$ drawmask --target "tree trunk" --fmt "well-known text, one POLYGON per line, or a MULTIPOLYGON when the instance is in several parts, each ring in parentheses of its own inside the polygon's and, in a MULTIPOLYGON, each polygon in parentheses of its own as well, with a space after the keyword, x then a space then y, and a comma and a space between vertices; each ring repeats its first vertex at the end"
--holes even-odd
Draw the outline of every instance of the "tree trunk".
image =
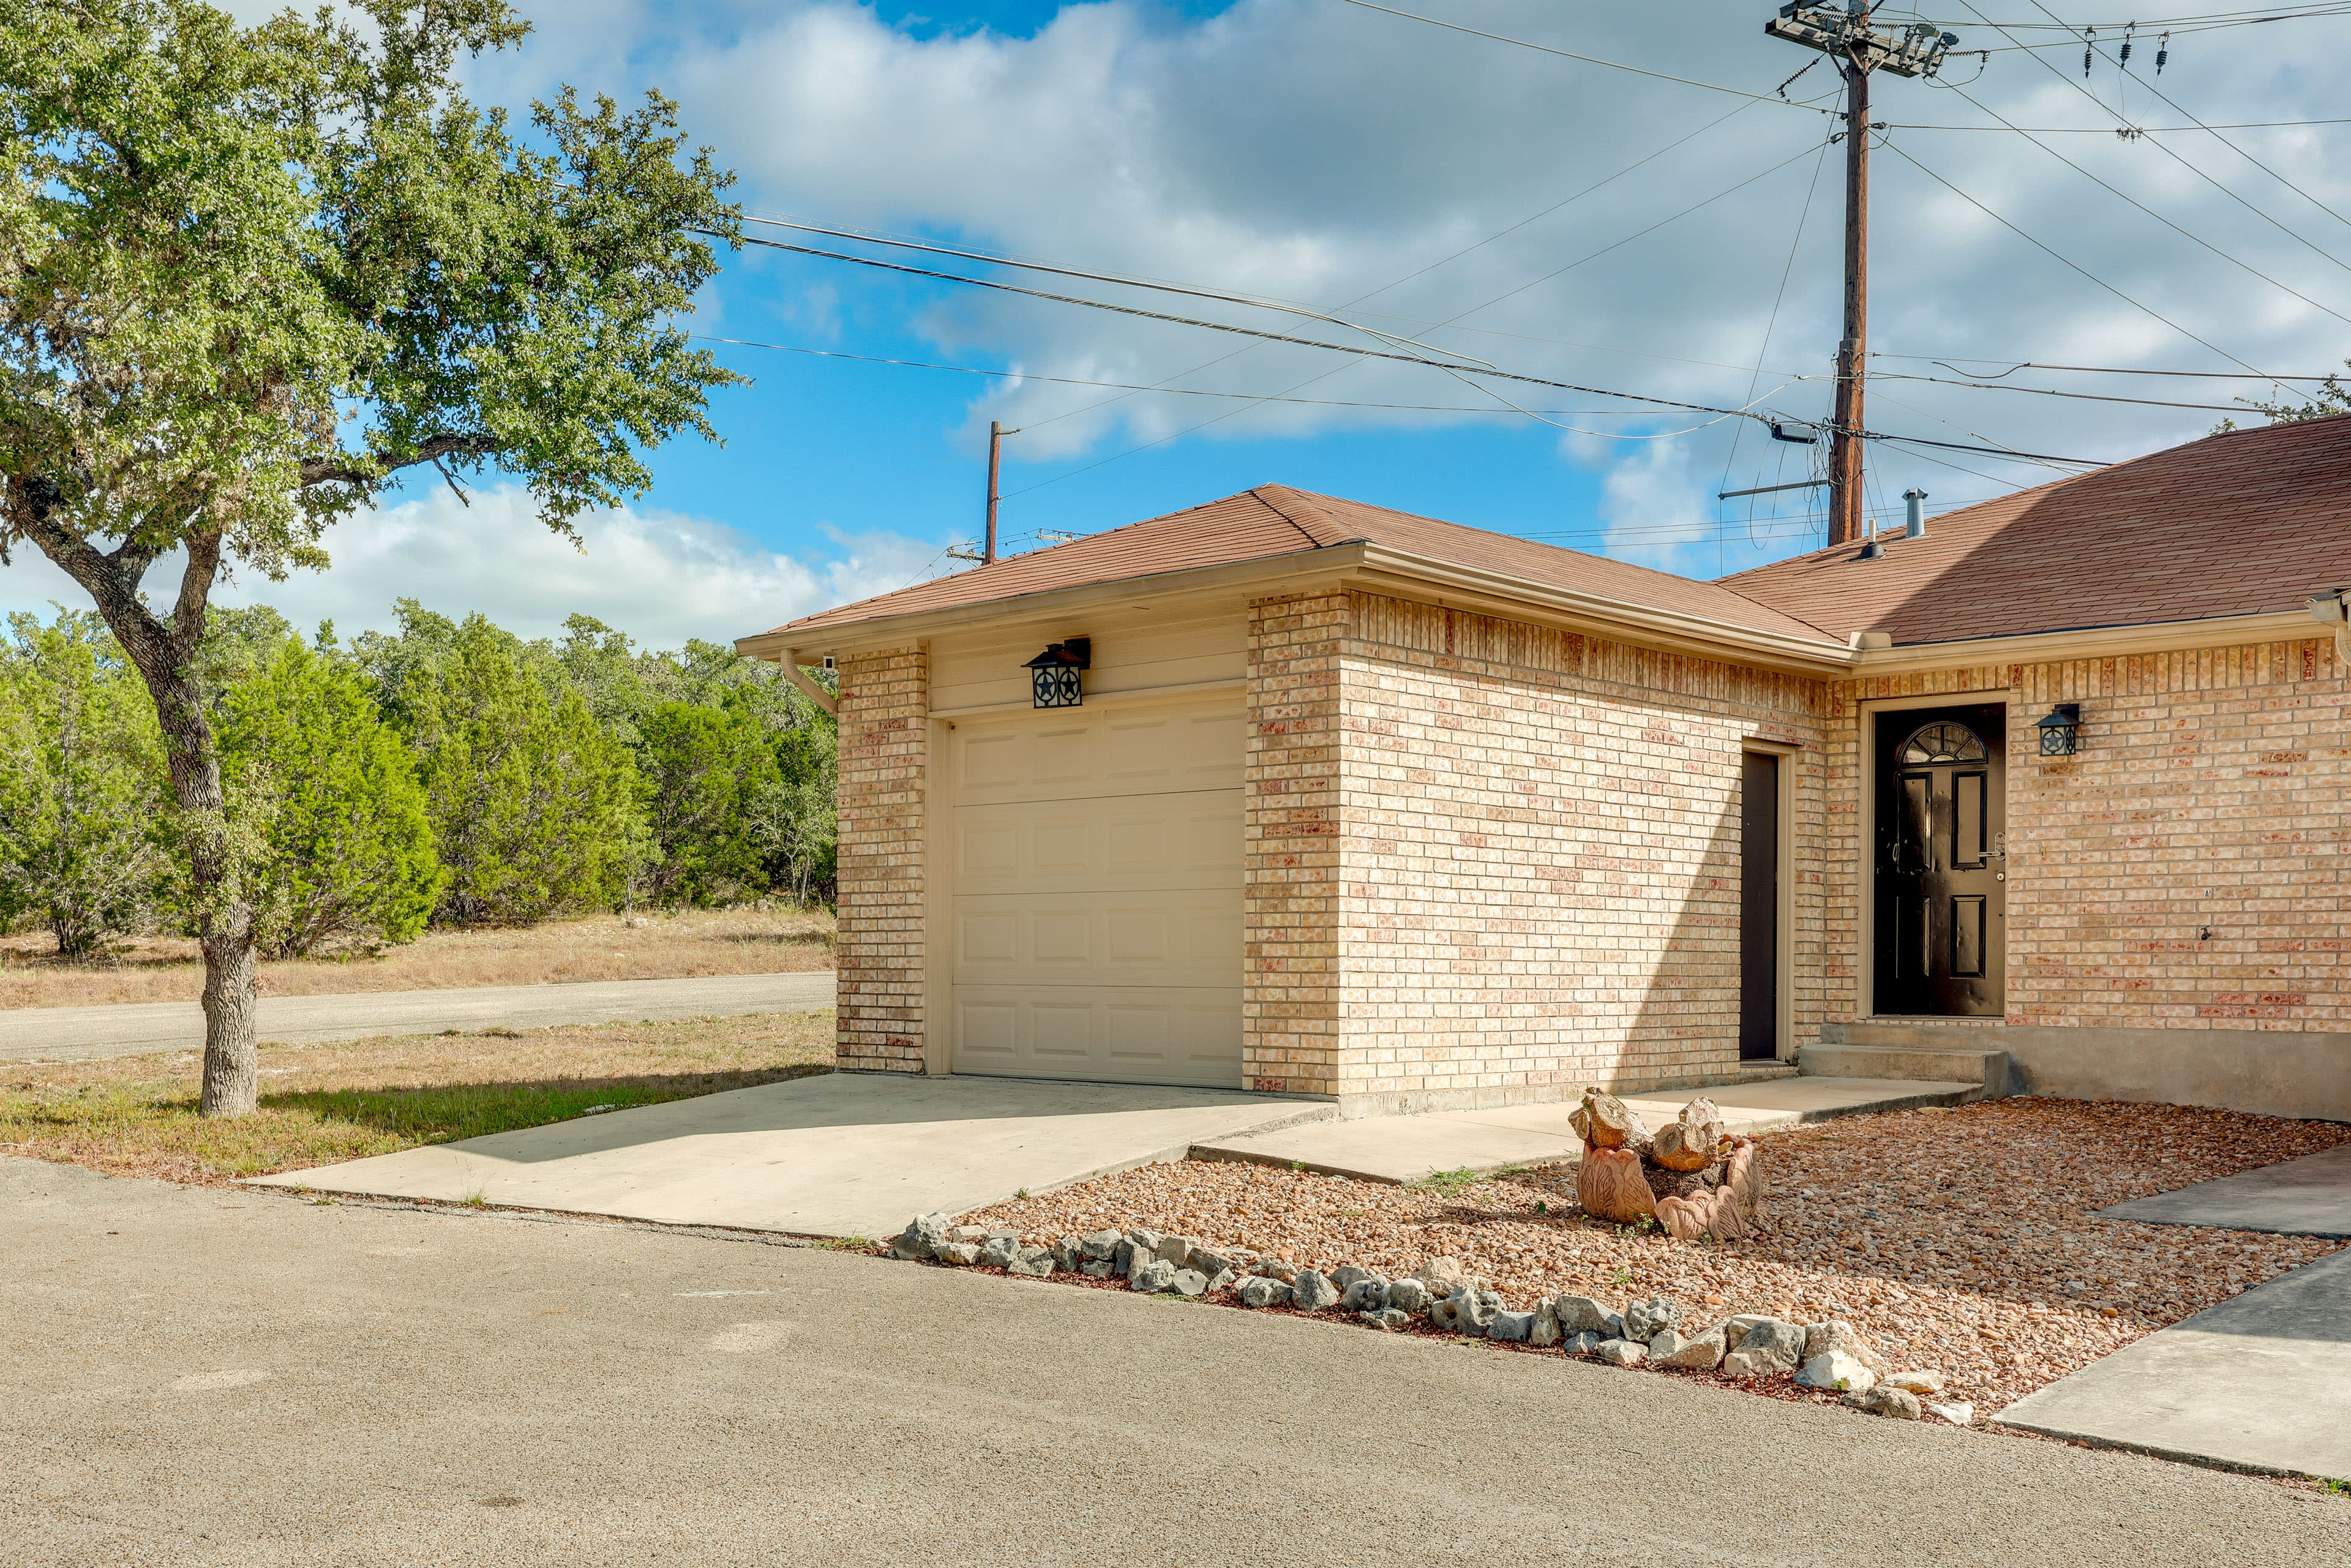
POLYGON ((184 665, 149 678, 157 704, 174 792, 182 810, 193 913, 206 972, 201 1001, 207 1026, 200 1111, 205 1117, 240 1117, 257 1112, 255 966, 252 908, 243 894, 225 810, 225 794, 215 743, 193 673, 184 665))

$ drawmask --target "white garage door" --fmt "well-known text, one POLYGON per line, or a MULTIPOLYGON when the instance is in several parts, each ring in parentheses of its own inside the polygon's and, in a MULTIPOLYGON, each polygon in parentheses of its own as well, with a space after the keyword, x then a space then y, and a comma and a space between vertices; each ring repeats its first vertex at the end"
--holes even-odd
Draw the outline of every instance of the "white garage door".
POLYGON ((1205 698, 962 720, 954 733, 952 988, 956 1072, 1230 1087, 1241 1086, 1241 706, 1238 693, 1205 698))

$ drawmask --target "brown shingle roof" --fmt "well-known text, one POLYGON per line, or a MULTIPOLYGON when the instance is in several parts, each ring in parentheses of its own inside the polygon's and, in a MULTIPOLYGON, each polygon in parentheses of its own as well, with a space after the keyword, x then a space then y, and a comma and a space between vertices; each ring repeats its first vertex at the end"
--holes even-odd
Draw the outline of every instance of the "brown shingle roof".
POLYGON ((1146 578, 1196 568, 1260 559, 1358 541, 1538 584, 1745 628, 1825 643, 1833 640, 1802 620, 1721 586, 1533 541, 1270 484, 1196 507, 1146 520, 799 619, 776 631, 796 634, 893 616, 974 605, 1059 590, 1146 578))
POLYGON ((2212 437, 1933 517, 1924 540, 1888 539, 1883 559, 1860 559, 1853 545, 1823 549, 1724 578, 1719 583, 1843 637, 1860 630, 1887 631, 1897 644, 2299 610, 2308 596, 2351 583, 2351 416, 2279 424, 2212 437))

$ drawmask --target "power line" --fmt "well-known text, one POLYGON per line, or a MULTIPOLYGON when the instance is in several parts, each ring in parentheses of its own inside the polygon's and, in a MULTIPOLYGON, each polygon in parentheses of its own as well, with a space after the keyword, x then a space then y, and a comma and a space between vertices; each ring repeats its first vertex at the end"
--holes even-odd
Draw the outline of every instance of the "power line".
MULTIPOLYGON (((1444 412, 1489 415, 1513 412, 1487 406, 1432 405, 1349 400, 1307 399, 1264 393, 1228 392, 1126 383, 1046 375, 1024 371, 991 369, 904 360, 697 333, 690 335, 696 340, 888 366, 966 374, 1025 382, 1251 402, 1272 402, 1325 406, 1416 412, 1444 412)), ((1613 409, 1574 410, 1523 411, 1581 417, 1653 417, 1645 410, 1613 409)))
MULTIPOLYGON (((1448 263, 1542 216, 1546 216, 1640 168, 1688 141, 1723 123, 1750 107, 1747 103, 1740 103, 1716 120, 1683 134, 1666 145, 1583 188, 1531 218, 1511 226, 1437 262, 1422 267, 1400 279, 1361 296, 1348 304, 1350 308, 1411 279, 1448 263)), ((1195 433, 1210 425, 1246 412, 1245 408, 1232 410, 1174 433, 1127 449, 1105 458, 1071 469, 1014 494, 1020 495, 1061 482, 1195 433)), ((1448 323, 1413 323, 1427 329, 1420 336, 1426 337, 1429 331, 1446 329, 1510 337, 1524 340, 1544 342, 1551 340, 1531 338, 1525 335, 1494 331, 1490 329, 1471 328, 1457 328, 1452 325, 1472 311, 1457 314, 1448 323)), ((1285 394, 1298 391, 1362 362, 1359 359, 1298 382, 1284 389, 1285 394)), ((1252 350, 1254 344, 1166 379, 1172 381, 1207 368, 1216 363, 1252 350)), ((1109 399, 1087 406, 1091 408, 1104 406, 1120 399, 1109 399)), ((1071 414, 1087 410, 1071 410, 1071 414)), ((1056 419, 1069 416, 1065 414, 1052 417, 1056 419)), ((1391 316, 1389 319, 1406 319, 1391 316)), ((1666 356, 1644 356, 1660 358, 1670 358, 1666 356)), ((1592 347, 1583 345, 1556 345, 1592 347)), ((1604 350, 1599 351, 1621 351, 1604 350)))
POLYGON ((1068 296, 870 257, 744 235, 742 243, 1057 302, 1081 306, 1145 319, 1252 337, 1267 340, 1487 376, 1694 412, 1727 415, 1741 414, 1743 411, 1614 391, 1531 376, 1478 365, 1453 363, 1391 351, 1333 344, 1293 335, 1154 311, 1111 302, 1068 296))
MULTIPOLYGON (((2119 199, 2225 261, 2282 291, 2347 325, 2351 325, 2351 319, 2295 289, 2227 252, 2150 208, 2073 161, 2053 148, 2026 133, 2024 139, 2119 199)), ((1994 110, 1978 102, 1956 86, 1949 89, 1972 106, 2001 120, 2003 125, 2009 123, 1994 110)), ((2325 256, 2331 263, 2351 272, 2351 267, 2332 256, 2325 256)), ((2311 243, 2280 225, 2281 230, 2306 246, 2311 243)), ((2266 220, 2275 223, 2249 204, 2241 204, 2266 220)), ((2177 158, 2177 154, 2164 148, 2168 155, 2177 158)), ((2321 256, 2325 256, 2325 252, 2318 251, 2321 256)), ((2314 252, 2317 246, 2310 246, 2314 252)))
POLYGON ((1987 390, 2023 392, 2062 398, 2227 413, 2241 412, 2246 405, 2241 402, 2229 405, 2218 405, 2068 392, 2064 391, 1894 372, 1881 372, 1877 379, 1910 381, 1987 390))
MULTIPOLYGON (((2343 261, 2297 232, 2288 227, 2276 218, 2256 206, 2239 193, 2231 189, 2210 173, 2189 161, 2172 148, 2158 143, 2154 143, 2158 150, 2220 192, 2272 226, 2335 266, 2351 271, 2351 266, 2347 266, 2343 261)), ((2128 122, 2119 110, 2107 105, 2083 83, 2074 79, 2068 72, 2060 70, 2053 64, 2035 56, 2036 61, 2056 75, 2069 86, 2080 92, 2093 103, 2112 116, 2126 129, 2129 129, 2128 122)), ((1951 89, 1972 105, 1986 112, 1993 113, 1994 119, 2000 119, 2004 126, 2009 124, 2004 118, 1975 102, 1973 99, 1967 99, 1967 95, 1955 87, 1951 89)), ((2044 151, 2049 151, 2054 153, 2054 150, 2044 147, 2044 151)), ((2199 129, 2210 129, 2199 126, 2199 129)), ((1969 8, 1974 9, 1971 4, 1969 8)), ((2143 211, 2148 210, 2143 207, 2143 211)))
POLYGON ((2106 127, 2018 127, 2008 125, 1944 125, 1876 121, 1878 129, 1938 131, 2022 131, 2039 134, 2081 134, 2133 137, 2162 133, 2210 132, 2224 130, 2295 128, 2345 124, 2351 124, 2351 119, 2339 118, 2262 122, 2229 122, 2216 125, 2198 124, 2183 126, 2142 126, 2125 123, 2120 129, 2106 127))
MULTIPOLYGON (((2010 368, 1998 373, 2002 376, 2027 368, 2047 371, 2179 378, 2241 380, 2248 379, 2247 373, 2161 370, 2124 367, 2094 367, 2031 361, 2012 361, 2003 359, 1973 359, 1964 356, 1937 357, 1874 352, 1871 357, 1934 363, 1962 375, 1971 375, 1980 379, 1995 379, 1991 372, 1971 372, 1961 370, 1959 365, 1968 363, 2006 364, 2010 368)), ((2251 379, 2276 382, 2307 381, 2319 382, 2333 378, 2328 374, 2282 374, 2252 373, 2251 379)))
POLYGON ((1939 184, 2034 246, 2094 284, 2202 347, 2245 368, 2255 379, 2273 380, 2234 355, 2174 322, 2062 255, 1933 171, 1890 140, 1883 145, 1939 184))
MULTIPOLYGON (((2216 128, 2204 125, 2196 116, 2166 95, 2149 79, 2140 78, 2153 96, 2199 127, 2211 132, 2216 140, 2323 212, 2351 227, 2351 220, 2265 164, 2226 138, 2219 135, 2216 128)), ((2032 0, 2036 8, 2059 26, 2069 26, 2038 0, 2032 0)), ((2103 57, 2113 58, 2100 50, 2103 57)))
POLYGON ((1154 280, 1029 259, 1017 259, 912 239, 879 236, 857 231, 775 218, 750 218, 746 220, 799 231, 1071 277, 1155 290, 1247 307, 1279 310, 1365 333, 1391 342, 1404 341, 1395 333, 1349 321, 1306 305, 1160 280, 1154 280))
POLYGON ((1344 0, 1345 4, 1430 26, 1660 80, 1696 87, 1759 102, 1771 103, 1823 114, 1832 114, 1835 111, 1782 99, 1775 95, 1755 93, 1646 69, 1471 27, 1374 4, 1370 0, 1344 0))

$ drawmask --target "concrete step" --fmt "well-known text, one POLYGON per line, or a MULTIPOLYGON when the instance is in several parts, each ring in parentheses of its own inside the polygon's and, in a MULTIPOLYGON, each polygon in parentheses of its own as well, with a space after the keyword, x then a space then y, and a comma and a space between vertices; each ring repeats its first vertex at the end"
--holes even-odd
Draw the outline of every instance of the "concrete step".
POLYGON ((1849 1026, 1846 1040, 1805 1046, 1799 1050, 1799 1066, 1802 1075, 1855 1079, 1911 1080, 1965 1082, 1974 1087, 1968 1100, 2004 1096, 2011 1092, 2010 1059, 2005 1050, 1952 1046, 1921 1047, 1853 1041, 1849 1026))

